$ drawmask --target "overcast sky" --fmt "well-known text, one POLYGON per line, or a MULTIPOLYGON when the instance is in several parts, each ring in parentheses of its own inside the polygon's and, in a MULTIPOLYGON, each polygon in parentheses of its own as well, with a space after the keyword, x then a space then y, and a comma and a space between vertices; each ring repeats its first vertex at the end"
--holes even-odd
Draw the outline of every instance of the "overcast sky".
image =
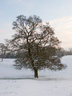
POLYGON ((4 42, 4 39, 10 39, 12 34, 14 34, 14 31, 12 29, 12 22, 17 19, 15 18, 19 15, 23 15, 22 14, 26 16, 35 15, 37 15, 41 17, 44 23, 45 22, 50 22, 50 24, 54 29, 56 34, 62 43, 61 44, 62 47, 67 48, 72 48, 72 0, 0 0, 0 42, 4 42))

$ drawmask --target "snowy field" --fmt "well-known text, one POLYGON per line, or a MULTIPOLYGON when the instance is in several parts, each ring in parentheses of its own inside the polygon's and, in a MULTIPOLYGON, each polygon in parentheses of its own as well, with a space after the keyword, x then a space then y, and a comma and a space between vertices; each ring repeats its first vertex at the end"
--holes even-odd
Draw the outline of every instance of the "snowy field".
POLYGON ((56 71, 56 72, 48 70, 44 70, 39 72, 39 79, 34 79, 33 76, 33 72, 29 70, 25 69, 20 70, 16 70, 13 65, 14 63, 14 59, 4 59, 4 61, 2 62, 0 62, 0 96, 72 96, 72 56, 66 56, 62 58, 61 57, 61 61, 62 63, 67 65, 67 68, 64 70, 60 71, 56 71))

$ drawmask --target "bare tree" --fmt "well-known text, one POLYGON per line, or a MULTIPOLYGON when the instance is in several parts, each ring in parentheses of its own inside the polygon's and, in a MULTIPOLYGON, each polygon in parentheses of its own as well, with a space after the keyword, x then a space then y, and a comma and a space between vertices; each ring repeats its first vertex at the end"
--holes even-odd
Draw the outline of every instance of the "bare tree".
POLYGON ((12 50, 17 52, 17 56, 18 58, 16 60, 16 66, 17 64, 18 68, 20 68, 24 67, 32 69, 34 72, 34 77, 37 78, 38 78, 38 70, 41 70, 45 68, 48 68, 52 70, 60 70, 65 67, 64 66, 64 65, 60 63, 60 59, 56 56, 56 51, 59 47, 59 44, 60 42, 57 37, 56 38, 53 30, 49 25, 48 23, 44 24, 43 24, 41 19, 37 16, 36 15, 27 17, 23 15, 21 15, 17 17, 16 21, 13 22, 13 28, 16 32, 14 36, 13 34, 13 39, 9 41, 9 49, 13 49, 12 50))
POLYGON ((4 45, 6 44, 0 43, 0 57, 2 60, 0 61, 3 61, 3 59, 5 55, 7 49, 5 48, 8 48, 4 45))

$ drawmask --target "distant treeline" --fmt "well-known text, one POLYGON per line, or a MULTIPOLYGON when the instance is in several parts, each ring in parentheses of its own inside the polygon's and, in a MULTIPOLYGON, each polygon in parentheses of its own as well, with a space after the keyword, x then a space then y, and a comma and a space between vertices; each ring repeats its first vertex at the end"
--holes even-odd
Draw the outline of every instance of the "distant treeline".
POLYGON ((61 56, 72 55, 72 48, 68 50, 66 50, 62 48, 59 50, 58 49, 57 55, 61 57, 61 56))
POLYGON ((1 53, 0 58, 17 58, 17 54, 13 53, 7 53, 6 54, 2 54, 1 53))
MULTIPOLYGON (((57 56, 61 57, 67 55, 72 55, 72 49, 66 50, 65 50, 61 48, 62 49, 57 50, 56 55, 57 53, 57 56)), ((14 53, 8 53, 2 54, 1 53, 0 58, 17 58, 18 56, 18 54, 13 52, 14 53)))

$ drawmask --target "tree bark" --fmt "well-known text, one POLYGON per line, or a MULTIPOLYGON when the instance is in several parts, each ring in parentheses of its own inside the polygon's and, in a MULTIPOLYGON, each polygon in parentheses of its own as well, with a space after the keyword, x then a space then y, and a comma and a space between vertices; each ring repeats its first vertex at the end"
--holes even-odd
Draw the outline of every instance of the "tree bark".
POLYGON ((34 77, 37 78, 38 78, 38 69, 34 68, 34 77))
POLYGON ((34 77, 37 78, 38 78, 38 69, 34 67, 34 59, 33 61, 32 56, 30 48, 30 43, 28 41, 28 37, 27 39, 28 49, 28 53, 30 61, 34 70, 34 77))

